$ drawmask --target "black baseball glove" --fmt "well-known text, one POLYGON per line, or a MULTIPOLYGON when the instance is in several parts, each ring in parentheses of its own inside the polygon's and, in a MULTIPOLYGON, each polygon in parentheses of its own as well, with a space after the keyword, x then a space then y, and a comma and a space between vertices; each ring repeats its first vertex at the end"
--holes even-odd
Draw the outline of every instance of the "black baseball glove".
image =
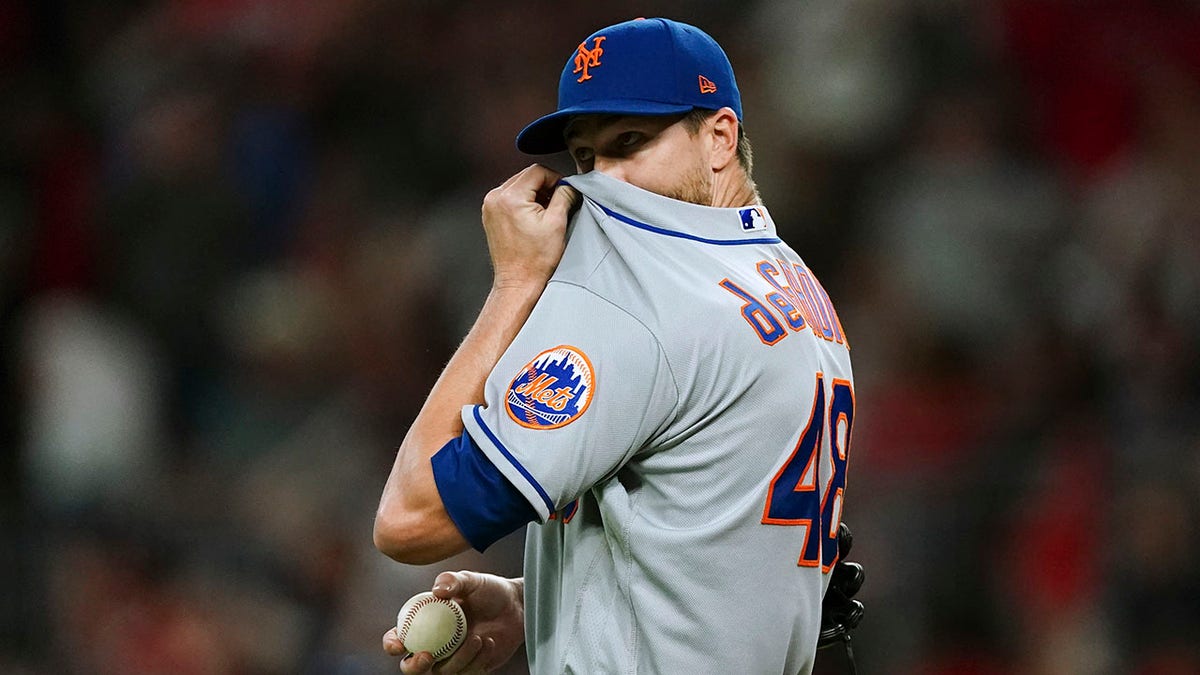
POLYGON ((852 599, 865 581, 865 570, 860 564, 846 560, 853 542, 853 536, 848 526, 844 522, 839 525, 838 539, 839 561, 835 564, 828 589, 823 600, 821 623, 821 629, 817 646, 818 650, 842 643, 848 638, 849 632, 858 625, 864 615, 864 606, 860 601, 852 599))

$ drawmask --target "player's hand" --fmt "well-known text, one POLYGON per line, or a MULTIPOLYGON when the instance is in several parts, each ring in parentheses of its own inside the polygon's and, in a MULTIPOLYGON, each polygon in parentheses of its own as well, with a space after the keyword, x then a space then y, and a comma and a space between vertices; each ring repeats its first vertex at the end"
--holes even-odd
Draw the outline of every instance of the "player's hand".
POLYGON ((432 592, 438 597, 452 599, 460 604, 467 617, 468 633, 460 647, 445 661, 435 664, 431 655, 427 651, 408 656, 393 627, 383 636, 383 648, 389 655, 405 657, 400 663, 400 671, 406 675, 421 675, 425 673, 452 674, 468 674, 487 673, 507 663, 524 641, 523 581, 470 571, 442 572, 436 577, 432 592))
POLYGON ((838 541, 839 559, 833 568, 829 587, 823 599, 821 629, 817 650, 842 642, 845 636, 858 625, 864 615, 864 608, 861 602, 853 599, 865 580, 865 571, 860 564, 845 560, 853 544, 853 536, 848 526, 844 522, 839 525, 838 541))
POLYGON ((482 218, 494 270, 493 287, 544 287, 560 261, 565 245, 566 226, 570 210, 581 202, 580 194, 569 186, 557 184, 563 175, 536 163, 518 173, 488 193, 483 202, 482 218))

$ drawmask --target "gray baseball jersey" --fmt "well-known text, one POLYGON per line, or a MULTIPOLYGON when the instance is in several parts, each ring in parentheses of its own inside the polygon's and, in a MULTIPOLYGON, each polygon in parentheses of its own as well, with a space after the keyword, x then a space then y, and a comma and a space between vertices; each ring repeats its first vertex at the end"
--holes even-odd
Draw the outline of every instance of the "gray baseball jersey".
POLYGON ((533 673, 805 673, 811 671, 828 571, 834 563, 854 405, 849 346, 828 295, 797 254, 779 239, 765 208, 709 208, 661 197, 595 171, 565 179, 587 198, 571 223, 563 260, 528 320, 486 383, 486 405, 464 407, 465 431, 537 513, 540 522, 529 525, 526 548, 526 634, 533 673))

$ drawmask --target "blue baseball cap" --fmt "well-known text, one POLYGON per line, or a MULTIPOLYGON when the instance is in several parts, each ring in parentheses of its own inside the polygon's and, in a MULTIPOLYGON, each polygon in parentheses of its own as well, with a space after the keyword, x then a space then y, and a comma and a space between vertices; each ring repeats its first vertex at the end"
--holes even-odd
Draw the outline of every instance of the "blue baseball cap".
POLYGON ((681 114, 697 108, 715 110, 729 106, 742 119, 741 99, 731 65, 724 51, 713 38, 694 26, 663 18, 629 20, 597 31, 580 43, 567 61, 560 78, 557 110, 534 121, 518 133, 516 147, 527 154, 548 154, 566 150, 563 134, 570 117, 583 114, 607 114, 653 116, 681 114))

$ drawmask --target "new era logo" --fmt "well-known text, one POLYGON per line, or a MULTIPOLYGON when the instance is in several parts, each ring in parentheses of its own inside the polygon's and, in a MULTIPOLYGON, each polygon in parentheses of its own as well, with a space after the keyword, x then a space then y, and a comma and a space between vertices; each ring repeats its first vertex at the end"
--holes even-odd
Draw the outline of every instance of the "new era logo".
POLYGON ((699 89, 702 94, 716 93, 718 87, 710 80, 702 75, 698 76, 699 89))

